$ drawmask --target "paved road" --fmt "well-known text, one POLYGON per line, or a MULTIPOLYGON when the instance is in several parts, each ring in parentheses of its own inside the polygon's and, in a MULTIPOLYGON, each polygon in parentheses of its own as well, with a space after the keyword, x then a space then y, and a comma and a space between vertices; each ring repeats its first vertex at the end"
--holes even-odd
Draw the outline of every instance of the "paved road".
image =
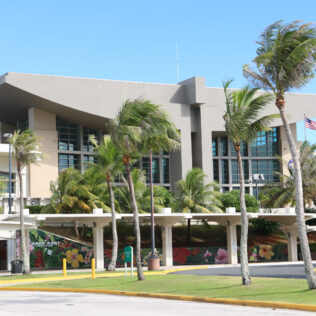
MULTIPOLYGON (((256 266, 255 264, 250 265, 250 272, 253 277, 264 277, 287 278, 295 278, 304 279, 305 277, 304 268, 303 264, 276 264, 274 265, 270 264, 264 265, 260 265, 256 266)), ((202 269, 183 271, 174 272, 174 274, 191 275, 215 275, 240 276, 240 266, 222 266, 220 267, 211 267, 208 269, 202 269)), ((316 264, 313 265, 316 267, 316 264)))
POLYGON ((32 316, 42 315, 49 316, 69 315, 82 316, 91 315, 140 316, 144 315, 159 316, 177 315, 186 316, 198 315, 235 316, 249 315, 264 316, 307 316, 313 314, 309 312, 303 312, 292 310, 274 310, 270 308, 259 308, 218 304, 178 301, 136 297, 116 296, 101 294, 63 293, 33 292, 1 292, 0 299, 0 312, 1 316, 11 316, 15 315, 32 316))

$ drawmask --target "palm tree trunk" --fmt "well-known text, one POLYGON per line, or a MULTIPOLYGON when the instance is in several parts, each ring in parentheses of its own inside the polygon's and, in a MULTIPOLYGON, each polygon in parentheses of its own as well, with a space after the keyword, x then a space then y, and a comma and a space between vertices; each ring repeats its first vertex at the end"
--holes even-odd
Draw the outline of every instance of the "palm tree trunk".
POLYGON ((21 256, 23 263, 23 274, 30 274, 30 269, 28 257, 27 258, 28 254, 27 248, 28 250, 28 245, 26 245, 26 238, 24 224, 24 214, 23 187, 21 170, 21 166, 19 163, 17 166, 17 170, 19 179, 20 195, 20 221, 21 241, 20 247, 21 251, 21 256))
POLYGON ((302 181, 302 177, 299 159, 297 151, 293 137, 290 128, 289 124, 284 111, 285 100, 283 95, 278 95, 276 102, 276 104, 280 112, 287 139, 294 164, 295 184, 296 213, 298 230, 301 250, 304 262, 305 272, 309 288, 312 289, 316 289, 316 278, 315 274, 313 270, 313 265, 311 257, 308 239, 304 214, 303 191, 302 181))
POLYGON ((109 272, 110 271, 115 271, 117 258, 118 246, 117 226, 116 223, 116 214, 113 189, 112 187, 111 180, 108 176, 107 178, 107 184, 110 197, 111 210, 112 220, 112 255, 111 262, 108 267, 109 272))
POLYGON ((155 238, 154 219, 154 205, 153 188, 153 184, 152 165, 152 151, 150 148, 149 158, 150 162, 149 166, 150 166, 149 170, 150 176, 150 189, 151 207, 151 246, 152 250, 151 254, 151 258, 156 258, 155 251, 155 238))
POLYGON ((247 249, 248 239, 248 221, 246 205, 245 200, 245 190, 244 173, 240 151, 240 144, 234 146, 237 153, 238 166, 239 170, 240 190, 240 202, 241 222, 241 226, 240 249, 240 260, 241 268, 242 284, 247 286, 251 284, 250 274, 249 270, 248 261, 248 253, 247 249))
POLYGON ((141 239, 139 223, 138 209, 136 200, 133 181, 131 176, 130 165, 128 161, 124 161, 127 178, 129 189, 131 204, 134 216, 134 229, 136 240, 136 260, 137 272, 138 280, 145 280, 144 275, 142 270, 141 257, 141 239))

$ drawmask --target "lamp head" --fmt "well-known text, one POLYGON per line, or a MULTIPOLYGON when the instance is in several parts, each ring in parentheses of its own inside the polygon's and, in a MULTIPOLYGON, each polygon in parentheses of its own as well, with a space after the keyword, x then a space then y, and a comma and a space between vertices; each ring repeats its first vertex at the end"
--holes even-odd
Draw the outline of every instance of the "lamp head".
POLYGON ((2 135, 4 136, 2 137, 6 138, 10 138, 14 135, 11 133, 6 133, 2 135))

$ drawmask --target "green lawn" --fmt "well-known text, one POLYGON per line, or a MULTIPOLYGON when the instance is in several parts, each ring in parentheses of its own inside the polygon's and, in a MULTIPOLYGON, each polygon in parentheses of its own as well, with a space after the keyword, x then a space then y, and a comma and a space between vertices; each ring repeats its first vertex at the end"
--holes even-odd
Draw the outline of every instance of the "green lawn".
POLYGON ((308 290, 307 284, 306 280, 289 279, 253 278, 253 285, 247 287, 241 286, 241 277, 203 276, 165 275, 161 276, 146 276, 146 280, 142 281, 137 281, 136 277, 99 278, 93 279, 51 282, 32 284, 25 284, 20 286, 27 287, 76 288, 95 289, 108 289, 141 292, 145 292, 188 295, 203 297, 218 298, 231 298, 249 300, 257 300, 312 304, 316 304, 316 290, 308 290))

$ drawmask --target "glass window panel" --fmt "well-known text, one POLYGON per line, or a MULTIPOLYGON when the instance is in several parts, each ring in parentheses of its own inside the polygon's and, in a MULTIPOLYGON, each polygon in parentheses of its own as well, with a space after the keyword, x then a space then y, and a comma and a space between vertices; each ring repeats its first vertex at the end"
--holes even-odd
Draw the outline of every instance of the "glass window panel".
POLYGON ((228 164, 228 160, 226 159, 222 160, 221 161, 222 182, 224 184, 228 184, 229 182, 229 177, 228 164))
POLYGON ((227 137, 221 137, 220 140, 220 145, 221 155, 224 156, 228 156, 228 142, 227 137))
POLYGON ((152 168, 153 182, 156 183, 160 183, 160 173, 159 162, 159 158, 153 158, 152 161, 152 168))
POLYGON ((169 164, 169 158, 162 158, 163 177, 163 183, 170 183, 170 179, 169 164))
MULTIPOLYGON (((152 161, 152 168, 153 182, 156 183, 160 183, 160 173, 159 162, 159 158, 153 158, 152 161)), ((145 172, 146 178, 146 182, 149 183, 150 181, 149 174, 150 164, 149 157, 143 157, 142 160, 142 168, 145 172)))
POLYGON ((219 182, 219 160, 217 159, 213 159, 213 180, 219 182))
POLYGON ((217 138, 213 138, 212 141, 212 155, 214 156, 218 156, 218 147, 217 138))

